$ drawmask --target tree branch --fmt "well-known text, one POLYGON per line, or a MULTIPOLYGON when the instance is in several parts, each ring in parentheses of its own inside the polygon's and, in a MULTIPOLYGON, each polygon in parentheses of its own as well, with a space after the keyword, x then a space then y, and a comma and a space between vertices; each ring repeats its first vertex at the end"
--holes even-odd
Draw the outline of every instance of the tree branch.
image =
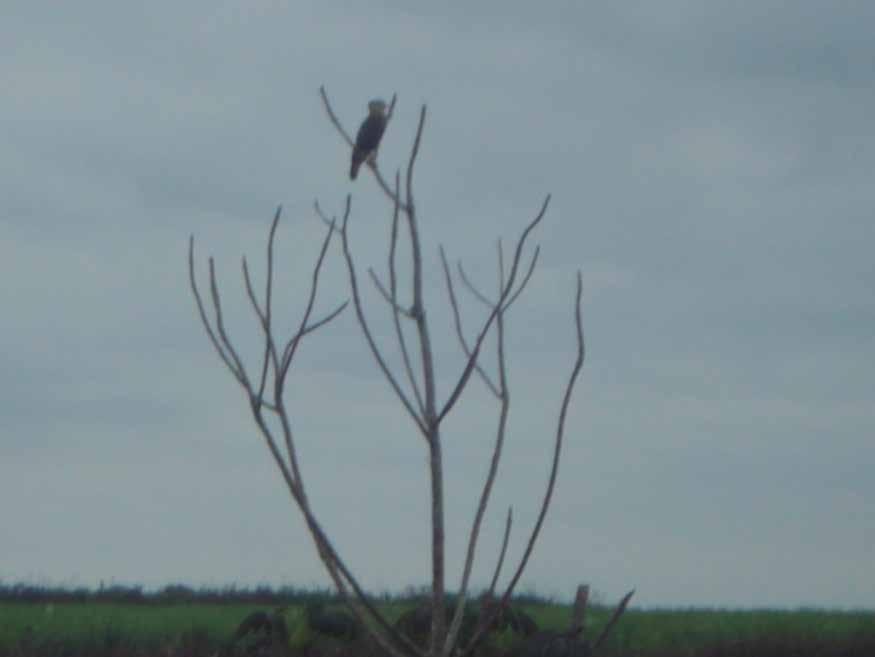
MULTIPOLYGON (((403 316, 409 319, 413 319, 412 312, 408 309, 400 307, 395 300, 393 302, 392 294, 388 291, 380 280, 373 268, 369 268, 368 273, 375 287, 393 311, 393 315, 398 316, 403 316)), ((400 328, 400 323, 397 324, 400 328)))
MULTIPOLYGON (((411 360, 400 321, 399 312, 399 305, 397 299, 397 281, 396 258, 400 206, 398 200, 400 196, 400 172, 396 171, 393 212, 390 235, 390 250, 388 260, 389 274, 390 278, 391 304, 394 310, 393 317, 396 333, 409 383, 410 383, 421 416, 425 417, 425 404, 413 370, 411 360)), ((413 311, 405 310, 402 314, 411 319, 415 319, 413 311)))
POLYGON ((558 468, 565 426, 565 421, 573 389, 583 365, 585 354, 585 345, 582 324, 581 313, 582 279, 581 273, 578 269, 577 276, 577 285, 575 301, 575 319, 577 346, 577 356, 562 401, 557 427, 553 458, 548 484, 538 517, 529 539, 523 556, 503 596, 503 600, 507 601, 512 593, 530 557, 547 513, 558 473, 558 468))
POLYGON ((516 290, 509 298, 504 306, 505 313, 506 312, 528 285, 529 281, 533 274, 539 257, 540 250, 540 246, 537 246, 534 253, 526 274, 516 290))
POLYGON ((208 260, 209 270, 210 288, 215 314, 215 321, 220 341, 235 366, 235 370, 238 375, 238 380, 251 394, 252 392, 250 383, 244 367, 229 339, 225 328, 215 272, 214 260, 211 256, 208 260))
POLYGON ((427 437, 428 433, 424 419, 419 416, 416 410, 412 405, 398 383, 394 375, 389 369, 382 354, 377 346, 364 313, 359 291, 355 268, 349 243, 348 226, 351 204, 351 198, 348 194, 341 228, 343 251, 347 266, 354 305, 359 323, 374 357, 388 382, 423 435, 427 437))
MULTIPOLYGON (((395 644, 387 644, 380 635, 377 640, 396 657, 424 654, 390 625, 367 599, 360 585, 345 565, 313 514, 307 499, 296 454, 291 426, 283 398, 283 382, 301 339, 338 316, 348 303, 343 304, 317 322, 310 321, 315 302, 321 269, 334 227, 330 226, 322 245, 312 276, 310 294, 300 326, 288 344, 279 363, 274 354, 274 399, 272 404, 263 401, 264 383, 260 381, 258 393, 254 390, 225 329, 213 258, 209 258, 210 288, 216 319, 216 330, 210 325, 194 274, 194 236, 189 240, 189 280, 196 301, 201 322, 220 357, 247 393, 254 419, 282 476, 291 495, 304 516, 317 549, 329 573, 342 594, 348 595, 347 585, 352 588, 360 603, 395 644), (288 463, 282 456, 275 437, 264 420, 263 409, 271 410, 279 418, 287 453, 288 463)), ((268 267, 264 309, 258 303, 244 259, 243 273, 250 301, 263 329, 268 351, 275 344, 271 327, 273 272, 273 243, 279 214, 278 210, 271 228, 268 244, 268 267)), ((267 366, 262 365, 262 378, 266 377, 267 366)))
MULTIPOLYGON (((465 355, 470 359, 473 355, 464 336, 461 320, 461 316, 446 256, 443 247, 439 247, 440 254, 445 275, 445 281, 449 296, 454 318, 454 322, 458 339, 465 355)), ((493 394, 500 399, 501 393, 498 388, 478 362, 475 361, 475 370, 493 394)))
POLYGON ((256 298, 251 281, 245 256, 241 260, 246 291, 255 312, 260 321, 265 337, 265 346, 257 396, 260 404, 262 400, 267 378, 268 366, 271 361, 275 372, 279 372, 279 364, 271 328, 271 297, 273 273, 273 244, 277 227, 281 212, 281 205, 276 212, 270 229, 267 250, 267 275, 265 309, 261 309, 256 298))
POLYGON ((539 212, 534 219, 526 228, 518 241, 510 273, 507 284, 480 332, 471 355, 452 393, 446 402, 438 417, 438 423, 442 420, 455 404, 468 381, 483 342, 493 322, 514 284, 522 251, 527 238, 536 225, 541 221, 546 211, 550 198, 548 194, 539 212))
POLYGON ((608 622, 603 629, 599 636, 593 644, 592 649, 594 652, 598 648, 607 637, 620 617, 624 612, 628 604, 635 592, 634 588, 633 590, 627 593, 618 605, 608 622))
POLYGON ((194 236, 191 234, 189 242, 189 279, 191 289, 195 298, 201 322, 206 332, 218 355, 231 373, 241 386, 246 387, 241 372, 237 370, 236 366, 225 352, 216 335, 208 319, 205 308, 196 281, 194 270, 194 236))
POLYGON ((501 571, 506 553, 510 533, 512 526, 512 507, 508 507, 508 511, 503 538, 498 560, 493 574, 488 591, 489 597, 493 596, 497 581, 501 571))
MULTIPOLYGON (((452 643, 461 624, 465 596, 471 572, 482 520, 486 510, 502 454, 510 403, 504 346, 504 321, 503 312, 500 299, 496 309, 497 349, 497 357, 499 373, 499 386, 500 412, 495 443, 488 473, 481 495, 470 532, 459 595, 460 601, 457 607, 450 633, 449 643, 452 643)), ((499 290, 510 289, 505 287, 502 250, 499 246, 499 290)), ((488 623, 482 628, 489 628, 488 623)))
POLYGON ((476 287, 467 275, 460 259, 457 263, 457 268, 460 278, 473 297, 479 301, 484 305, 491 309, 495 307, 495 303, 491 300, 476 287))
MULTIPOLYGON (((280 398, 286 374, 300 342, 302 338, 315 327, 308 327, 308 322, 314 306, 318 286, 319 276, 334 230, 333 221, 327 231, 320 250, 311 278, 311 287, 307 305, 298 330, 288 342, 283 351, 283 355, 280 361, 280 372, 277 378, 278 387, 275 396, 280 398)), ((320 326, 337 316, 346 306, 348 302, 344 302, 339 309, 315 325, 320 326)))

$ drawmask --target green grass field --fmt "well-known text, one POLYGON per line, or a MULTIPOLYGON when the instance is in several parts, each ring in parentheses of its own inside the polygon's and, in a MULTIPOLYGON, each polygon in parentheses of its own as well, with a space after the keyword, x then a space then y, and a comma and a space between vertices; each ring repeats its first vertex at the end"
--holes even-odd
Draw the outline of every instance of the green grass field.
MULTIPOLYGON (((249 604, 126 604, 102 602, 34 603, 0 602, 0 655, 48 655, 209 654, 230 637, 240 620, 250 612, 269 607, 249 604)), ((875 657, 875 614, 870 612, 788 611, 708 611, 698 610, 646 611, 628 610, 599 654, 606 656, 657 656, 680 655, 687 657, 724 655, 728 657, 798 655, 875 657)), ((571 608, 563 605, 522 605, 543 628, 566 629, 570 620, 571 608)), ((295 647, 309 640, 300 607, 290 606, 285 614, 295 647)), ((610 612, 596 607, 588 612, 585 631, 594 639, 610 612)), ((401 603, 382 604, 387 616, 393 619, 409 606, 401 603)), ((499 649, 510 649, 514 637, 507 635, 497 638, 499 649)))

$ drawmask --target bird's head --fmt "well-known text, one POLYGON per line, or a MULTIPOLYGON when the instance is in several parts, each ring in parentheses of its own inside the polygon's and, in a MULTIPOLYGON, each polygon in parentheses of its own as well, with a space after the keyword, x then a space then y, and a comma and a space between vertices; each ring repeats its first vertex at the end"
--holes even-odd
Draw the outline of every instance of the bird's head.
POLYGON ((368 102, 369 113, 372 115, 377 115, 381 116, 385 115, 387 107, 387 103, 381 99, 375 99, 368 102))

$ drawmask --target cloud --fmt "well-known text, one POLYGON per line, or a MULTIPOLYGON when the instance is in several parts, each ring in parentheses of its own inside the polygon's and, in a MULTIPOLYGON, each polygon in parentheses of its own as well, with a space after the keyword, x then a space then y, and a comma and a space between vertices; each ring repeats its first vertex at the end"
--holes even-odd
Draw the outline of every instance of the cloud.
MULTIPOLYGON (((325 118, 317 92, 324 83, 347 131, 354 132, 370 97, 400 97, 378 158, 385 176, 405 169, 422 102, 429 109, 415 181, 439 400, 447 399, 462 365, 436 245, 440 244, 488 294, 495 290, 498 237, 506 253, 550 193, 550 207, 529 248, 540 245, 539 268, 509 317, 507 340, 513 403, 505 457, 485 525, 474 580, 488 580, 509 504, 516 515, 509 559, 519 559, 546 484, 558 405, 573 356, 574 272, 583 272, 587 362, 569 416, 556 499, 523 586, 569 596, 568 578, 590 582, 610 600, 635 585, 639 605, 871 606, 869 483, 873 336, 871 243, 873 236, 872 18, 868 5, 767 2, 754 6, 676 1, 659 4, 510 3, 415 9, 388 1, 360 10, 339 3, 155 4, 133 9, 95 1, 48 12, 32 3, 15 3, 1 29, 12 54, 0 63, 9 126, 0 158, 0 268, 5 347, 0 354, 0 540, 7 549, 3 576, 93 583, 109 578, 146 583, 327 583, 314 549, 252 422, 244 398, 200 328, 187 280, 187 239, 194 233, 198 282, 206 292, 207 257, 214 256, 228 329, 252 373, 264 347, 241 280, 240 257, 246 255, 261 294, 266 234, 277 205, 284 205, 276 250, 275 321, 284 335, 298 326, 324 227, 311 210, 314 199, 334 215, 352 194, 350 235, 369 320, 393 370, 402 368, 389 311, 368 280, 368 267, 385 279, 390 208, 369 178, 347 183, 348 148, 325 118)), ((383 380, 349 309, 334 323, 304 343, 286 389, 313 503, 367 587, 396 589, 428 581, 427 453, 424 442, 383 380)), ((496 402, 477 379, 444 428, 449 582, 454 587, 496 427, 496 402)), ((325 314, 349 297, 347 276, 337 242, 329 250, 315 312, 325 314)), ((475 335, 485 309, 459 287, 467 336, 475 335)), ((482 363, 495 367, 495 344, 488 340, 482 363)))

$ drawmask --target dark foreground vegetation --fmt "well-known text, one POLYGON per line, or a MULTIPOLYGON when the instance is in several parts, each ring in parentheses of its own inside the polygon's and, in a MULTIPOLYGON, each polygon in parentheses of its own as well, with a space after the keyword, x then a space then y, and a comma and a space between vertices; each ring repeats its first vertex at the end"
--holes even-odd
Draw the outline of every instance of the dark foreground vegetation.
MULTIPOLYGON (((139 588, 114 586, 93 590, 0 585, 0 657, 201 657, 261 654, 276 657, 379 657, 380 653, 359 630, 349 625, 342 603, 326 593, 285 588, 198 590, 176 585, 148 593, 139 588), (281 651, 264 642, 258 623, 269 617, 280 617, 284 628, 281 651), (243 632, 246 618, 252 627, 243 632)), ((875 615, 871 612, 835 612, 815 610, 775 611, 670 610, 646 611, 628 609, 597 655, 611 657, 875 657, 875 615)), ((513 608, 531 619, 541 630, 568 628, 572 607, 531 596, 521 596, 514 599, 513 608)), ((483 656, 526 657, 528 633, 520 627, 503 626, 482 647, 483 656)), ((413 593, 405 596, 381 596, 381 605, 393 622, 408 616, 421 602, 421 597, 413 593)), ((585 620, 585 636, 595 636, 607 620, 611 609, 592 607, 585 620)))

